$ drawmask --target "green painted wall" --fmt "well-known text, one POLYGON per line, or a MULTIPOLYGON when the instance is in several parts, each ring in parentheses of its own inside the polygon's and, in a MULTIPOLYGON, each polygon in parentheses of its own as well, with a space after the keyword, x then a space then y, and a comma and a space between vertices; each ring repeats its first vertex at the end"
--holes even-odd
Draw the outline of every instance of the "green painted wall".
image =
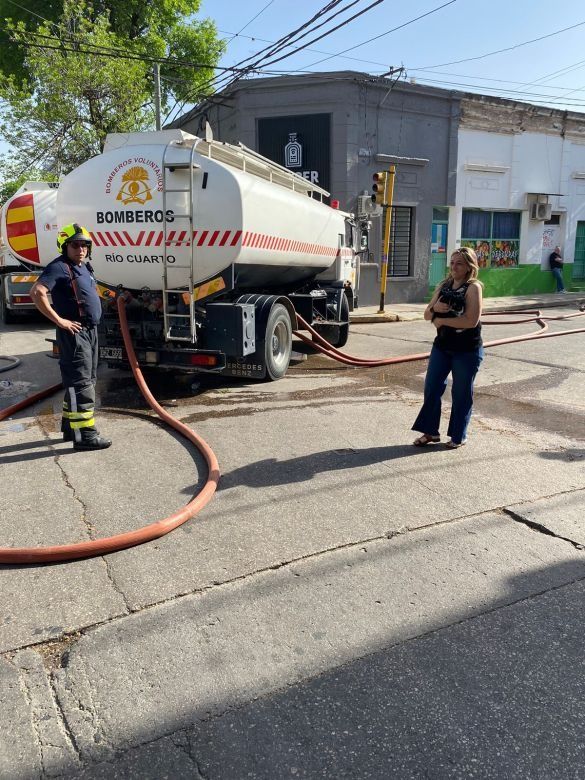
MULTIPOLYGON (((540 265, 522 265, 516 268, 508 268, 480 269, 479 278, 484 283, 484 297, 494 297, 522 295, 530 295, 536 293, 556 292, 556 284, 551 272, 542 270, 540 265)), ((572 264, 567 264, 563 269, 564 284, 567 289, 585 289, 585 279, 576 281, 571 278, 572 264)))
MULTIPOLYGON (((551 293, 556 291, 556 283, 550 271, 542 271, 540 265, 522 265, 515 268, 480 269, 479 278, 484 284, 484 297, 498 297, 524 295, 529 295, 537 293, 551 293)), ((572 264, 566 264, 562 271, 566 290, 585 290, 585 279, 573 280, 571 276, 572 272, 572 264)), ((434 284, 430 289, 430 295, 434 290, 434 284)))

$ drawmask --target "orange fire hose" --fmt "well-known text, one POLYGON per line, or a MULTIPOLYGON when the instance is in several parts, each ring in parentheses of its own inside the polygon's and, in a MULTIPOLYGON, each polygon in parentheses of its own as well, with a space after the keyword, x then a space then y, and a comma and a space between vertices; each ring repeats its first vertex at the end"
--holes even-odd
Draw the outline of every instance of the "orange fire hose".
MULTIPOLYGON (((312 346, 325 355, 344 364, 359 367, 376 367, 423 360, 429 358, 430 352, 387 358, 359 358, 348 354, 332 346, 310 325, 297 313, 297 319, 305 330, 311 333, 310 337, 299 331, 294 331, 295 336, 304 342, 312 346)), ((517 320, 503 320, 498 322, 490 323, 491 325, 510 324, 516 324, 528 322, 537 322, 540 330, 519 336, 484 342, 484 347, 489 347, 522 341, 553 337, 585 332, 585 328, 574 329, 552 333, 546 332, 549 328, 545 320, 564 320, 585 315, 582 311, 567 315, 548 317, 542 316, 540 311, 533 311, 534 317, 517 320)), ((502 314, 515 314, 520 312, 509 311, 502 314)), ((494 315, 499 314, 495 312, 488 315, 494 315)))
MULTIPOLYGON (((48 547, 24 548, 0 548, 0 563, 39 563, 79 559, 113 552, 159 538, 190 519, 208 503, 216 489, 219 478, 219 468, 214 454, 204 440, 162 408, 154 398, 147 387, 137 361, 128 330, 124 301, 121 295, 118 299, 118 310, 126 351, 134 376, 143 395, 153 410, 168 424, 196 445, 205 458, 209 470, 207 483, 199 494, 183 508, 169 517, 134 531, 86 542, 48 547)), ((297 315, 298 322, 312 335, 308 337, 303 333, 294 330, 296 336, 331 358, 345 364, 363 367, 375 367, 427 359, 430 352, 382 359, 356 358, 333 347, 310 326, 301 316, 297 315)), ((585 332, 585 328, 552 333, 547 332, 546 320, 565 320, 585 315, 585 311, 568 315, 545 317, 538 311, 520 312, 510 311, 502 314, 531 314, 535 316, 513 320, 503 320, 489 324, 517 324, 537 321, 540 330, 529 334, 486 342, 484 346, 492 346, 523 341, 585 332)), ((44 390, 0 412, 0 421, 36 401, 53 393, 60 388, 60 383, 44 390)))
MULTIPOLYGON (((198 513, 211 499, 216 489, 220 474, 217 459, 208 444, 186 425, 175 418, 162 408, 154 398, 147 387, 137 361, 128 330, 124 301, 121 295, 118 299, 118 311, 127 354, 136 381, 145 399, 160 418, 195 445, 205 458, 208 469, 207 481, 200 493, 181 509, 166 518, 133 531, 89 541, 55 546, 12 548, 0 548, 0 563, 9 564, 43 563, 73 560, 106 554, 147 542, 163 536, 184 523, 198 513)), ((0 421, 27 405, 59 389, 60 385, 56 385, 0 412, 0 421)))

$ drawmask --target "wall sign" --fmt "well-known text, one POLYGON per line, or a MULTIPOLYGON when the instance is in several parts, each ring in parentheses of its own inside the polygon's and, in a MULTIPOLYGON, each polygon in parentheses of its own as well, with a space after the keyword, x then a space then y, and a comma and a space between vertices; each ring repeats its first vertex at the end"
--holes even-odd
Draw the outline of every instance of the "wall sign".
POLYGON ((331 178, 330 143, 330 114, 309 114, 291 116, 262 118, 258 119, 258 152, 311 182, 329 191, 331 178))

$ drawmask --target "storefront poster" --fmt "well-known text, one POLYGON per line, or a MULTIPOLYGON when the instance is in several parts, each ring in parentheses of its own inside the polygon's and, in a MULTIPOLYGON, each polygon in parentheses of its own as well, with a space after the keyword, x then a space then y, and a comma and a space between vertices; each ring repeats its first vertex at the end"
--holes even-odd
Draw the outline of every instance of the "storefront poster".
POLYGON ((466 246, 474 249, 478 259, 479 268, 498 268, 517 267, 519 259, 519 244, 518 240, 480 241, 463 240, 461 246, 466 246))
POLYGON ((507 241, 493 241, 491 251, 491 267, 514 267, 518 265, 519 252, 518 241, 512 240, 507 241))
POLYGON ((460 246, 473 248, 477 256, 479 267, 484 268, 489 267, 490 247, 490 242, 484 241, 463 240, 460 246))
POLYGON ((431 242, 432 244, 431 251, 437 253, 446 253, 447 225, 439 223, 432 223, 432 235, 431 242))

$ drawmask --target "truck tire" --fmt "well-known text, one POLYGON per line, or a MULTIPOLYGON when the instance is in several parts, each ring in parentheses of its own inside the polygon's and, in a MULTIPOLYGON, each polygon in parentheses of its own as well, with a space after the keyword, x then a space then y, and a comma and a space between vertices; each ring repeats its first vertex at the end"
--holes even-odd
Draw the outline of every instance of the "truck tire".
POLYGON ((289 313, 283 304, 278 303, 272 307, 267 322, 265 336, 265 358, 267 379, 274 381, 283 377, 288 369, 292 348, 292 327, 289 313))
POLYGON ((343 293, 341 301, 340 314, 340 321, 343 323, 339 325, 327 325, 315 326, 315 330, 335 348, 340 348, 346 345, 349 337, 349 304, 347 296, 343 293))

